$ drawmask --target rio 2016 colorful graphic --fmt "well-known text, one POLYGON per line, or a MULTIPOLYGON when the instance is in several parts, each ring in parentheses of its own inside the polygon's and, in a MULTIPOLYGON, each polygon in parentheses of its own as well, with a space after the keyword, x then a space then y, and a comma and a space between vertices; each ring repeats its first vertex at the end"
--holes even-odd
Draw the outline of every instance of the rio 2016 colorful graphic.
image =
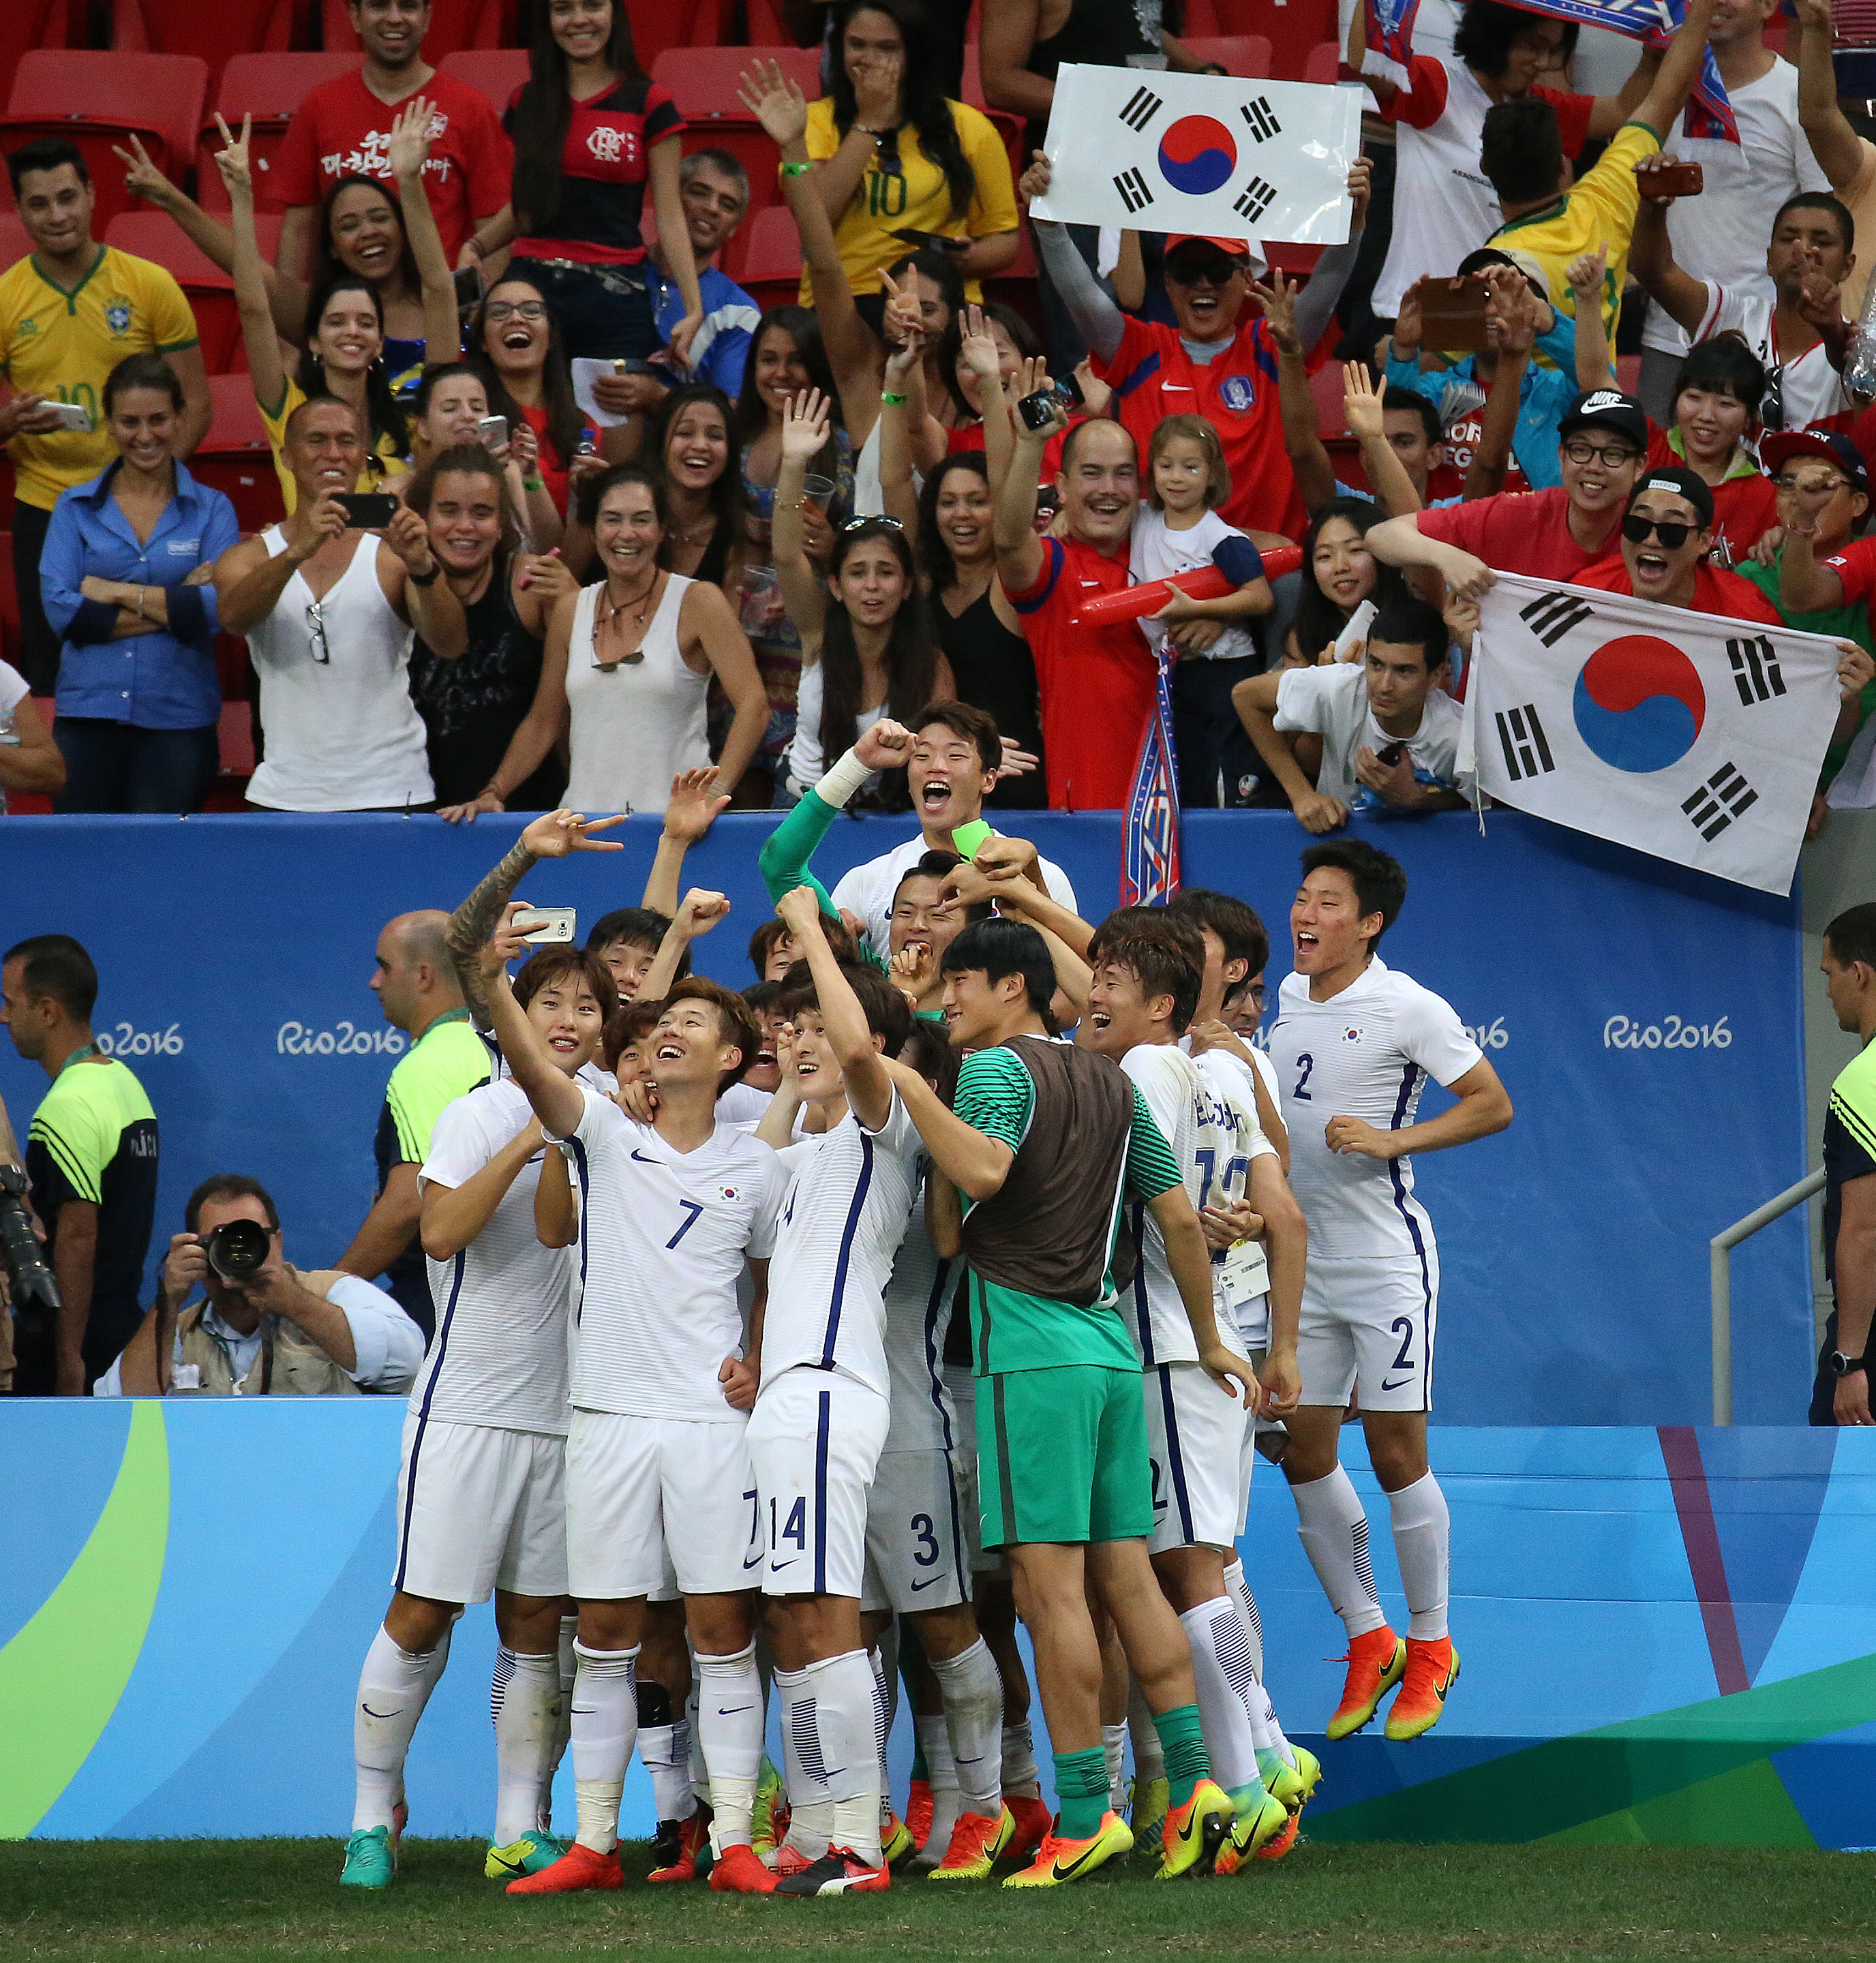
MULTIPOLYGON (((1876 1498, 1876 1436, 1837 1430, 1444 1427, 1431 1445, 1453 1512, 1453 1625, 1466 1673, 1437 1731, 1404 1747, 1369 1735, 1331 1746, 1313 1734, 1340 1690, 1340 1631, 1306 1565, 1281 1479, 1261 1471, 1242 1550, 1263 1611, 1269 1680, 1290 1729, 1321 1753, 1325 1776, 1309 1830, 1320 1840, 1533 1840, 1864 1847, 1875 1843, 1876 1576, 1867 1557, 1876 1498)), ((0 1451, 13 1475, 0 1550, 0 1836, 343 1834, 350 1817, 351 1706, 360 1657, 387 1600, 402 1400, 0 1402, 0 1451)), ((485 1607, 466 1616, 412 1753, 407 1776, 415 1833, 485 1833, 494 1772, 487 1701, 493 1635, 485 1607)), ((1404 1626, 1385 1536, 1375 1542, 1384 1606, 1404 1626)), ((629 1790, 627 1831, 649 1830, 648 1793, 629 1790)), ((1385 1514, 1359 1462, 1350 1468, 1373 1513, 1385 1514)))

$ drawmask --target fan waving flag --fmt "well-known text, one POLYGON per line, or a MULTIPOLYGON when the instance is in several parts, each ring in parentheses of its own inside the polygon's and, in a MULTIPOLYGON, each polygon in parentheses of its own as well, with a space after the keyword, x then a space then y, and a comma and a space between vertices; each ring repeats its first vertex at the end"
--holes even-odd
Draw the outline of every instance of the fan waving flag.
POLYGON ((1734 620, 1587 588, 1500 575, 1481 604, 1458 767, 1474 766, 1479 789, 1509 805, 1580 831, 1775 895, 1789 894, 1820 767, 1839 712, 1839 645, 1827 637, 1734 620))
POLYGON ((1159 661, 1154 710, 1147 720, 1123 826, 1120 902, 1123 905, 1162 905, 1178 893, 1180 882, 1180 812, 1170 680, 1173 657, 1163 654, 1159 661))
POLYGON ((1051 190, 1031 207, 1038 219, 1163 232, 1328 245, 1347 242, 1352 207, 1345 181, 1360 151, 1360 91, 1292 82, 1064 63, 1058 72, 1045 146, 1053 169, 1051 190))

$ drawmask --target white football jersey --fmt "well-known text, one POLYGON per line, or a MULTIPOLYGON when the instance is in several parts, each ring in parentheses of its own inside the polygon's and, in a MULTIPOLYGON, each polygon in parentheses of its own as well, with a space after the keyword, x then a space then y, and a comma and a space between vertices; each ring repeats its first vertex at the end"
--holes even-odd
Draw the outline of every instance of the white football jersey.
POLYGON ((830 1132, 789 1146, 779 1157, 791 1176, 778 1230, 761 1345, 764 1383, 796 1366, 841 1371, 888 1398, 891 1391, 885 1350, 885 1290, 918 1186, 922 1141, 896 1090, 885 1124, 877 1133, 866 1132, 850 1110, 830 1132))
POLYGON ((1375 956, 1356 982, 1323 1003, 1310 1000, 1308 978, 1292 973, 1280 985, 1279 1016, 1269 1043, 1291 1143, 1290 1183, 1306 1218, 1311 1256, 1324 1259, 1420 1257, 1433 1242, 1432 1224, 1415 1194, 1410 1157, 1387 1161, 1330 1151, 1324 1134, 1331 1118, 1350 1116, 1386 1132, 1411 1126, 1427 1078, 1449 1087, 1481 1060, 1482 1055, 1449 1003, 1375 956))
MULTIPOLYGON (((1191 1058, 1173 1044, 1135 1046, 1122 1060, 1122 1068, 1135 1083, 1172 1151, 1195 1209, 1209 1204, 1222 1193, 1241 1196, 1253 1149, 1273 1150, 1252 1118, 1248 1128, 1241 1102, 1219 1097, 1191 1058)), ((1196 1361, 1198 1353, 1186 1312, 1167 1259, 1163 1235, 1144 1203, 1135 1202, 1128 1210, 1141 1253, 1125 1301, 1144 1365, 1196 1361)), ((1237 1347, 1236 1325, 1228 1316, 1217 1316, 1218 1334, 1230 1347, 1237 1347)))
POLYGON ((650 1417, 743 1423, 747 1417, 726 1402, 717 1374, 725 1358, 743 1353, 745 1329, 737 1289, 747 1259, 770 1257, 788 1180, 776 1154, 766 1145, 720 1121, 704 1144, 686 1154, 626 1116, 616 1104, 582 1085, 583 1116, 567 1141, 581 1192, 582 1282, 571 1402, 581 1409, 650 1417))
POLYGON ((891 1422, 885 1452, 951 1449, 958 1441, 952 1395, 943 1378, 943 1354, 962 1262, 941 1260, 933 1248, 925 1225, 923 1184, 914 1197, 884 1295, 891 1422))
MULTIPOLYGON (((1227 1183, 1222 1189, 1230 1198, 1246 1198, 1248 1190, 1248 1161, 1262 1155, 1279 1156, 1276 1147, 1261 1126, 1256 1095, 1257 1081, 1260 1078, 1273 1106, 1279 1106, 1279 1089, 1269 1058, 1260 1049, 1251 1049, 1254 1065, 1248 1065, 1234 1052, 1221 1049, 1209 1049, 1193 1058, 1201 1074, 1219 1099, 1237 1106, 1250 1144, 1237 1154, 1246 1161, 1243 1177, 1237 1184, 1227 1183)), ((1248 1355, 1259 1353, 1269 1347, 1269 1311, 1266 1286, 1251 1285, 1253 1277, 1267 1279, 1267 1263, 1228 1260, 1225 1250, 1213 1250, 1214 1272, 1225 1315, 1232 1322, 1248 1355)))
MULTIPOLYGON (((568 1430, 568 1329, 578 1274, 578 1247, 547 1249, 535 1234, 534 1204, 544 1154, 537 1151, 517 1175, 480 1234, 451 1260, 427 1260, 430 1286, 437 1310, 435 1333, 409 1398, 411 1412, 439 1421, 563 1434, 568 1430)), ((419 1181, 455 1190, 478 1174, 534 1119, 527 1097, 510 1078, 482 1085, 447 1106, 436 1122, 419 1181)))

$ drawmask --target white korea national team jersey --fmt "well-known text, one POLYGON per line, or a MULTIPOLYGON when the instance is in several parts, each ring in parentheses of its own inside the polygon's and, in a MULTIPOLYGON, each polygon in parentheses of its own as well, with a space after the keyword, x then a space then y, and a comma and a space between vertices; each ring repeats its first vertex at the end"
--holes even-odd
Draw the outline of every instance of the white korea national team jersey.
POLYGON ((777 1234, 762 1342, 762 1373, 766 1385, 794 1366, 839 1370, 888 1398, 891 1391, 885 1350, 884 1292, 918 1186, 922 1141, 896 1090, 885 1125, 876 1134, 865 1130, 850 1110, 831 1131, 786 1148, 779 1157, 792 1174, 777 1234))
MULTIPOLYGON (((436 1331, 408 1400, 411 1413, 436 1420, 565 1435, 568 1426, 567 1331, 579 1273, 577 1247, 549 1250, 536 1238, 533 1206, 544 1154, 537 1151, 517 1175, 480 1234, 453 1260, 427 1261, 430 1286, 437 1310, 436 1331)), ((534 1118, 527 1097, 511 1079, 482 1085, 447 1105, 435 1125, 419 1182, 459 1189, 490 1163, 534 1118)))
POLYGON ((958 1440, 952 1393, 943 1379, 943 1354, 962 1262, 940 1259, 926 1228, 923 1185, 914 1199, 884 1293, 886 1356, 892 1418, 885 1452, 951 1449, 958 1440))
MULTIPOLYGON (((1173 1154, 1195 1209, 1212 1203, 1222 1194, 1242 1196, 1251 1157, 1274 1150, 1237 1100, 1221 1097, 1190 1058, 1173 1044, 1135 1046, 1122 1060, 1122 1068, 1137 1087, 1173 1154)), ((1144 1206, 1135 1202, 1129 1210, 1141 1253, 1124 1302, 1144 1365, 1197 1361, 1198 1351, 1183 1301, 1167 1262, 1162 1233, 1144 1206)), ((1237 1347, 1236 1327, 1228 1318, 1217 1317, 1218 1333, 1229 1346, 1237 1347)))
POLYGON ((770 1257, 788 1180, 776 1155, 767 1145, 719 1121, 709 1139, 688 1154, 675 1151, 651 1127, 636 1124, 613 1103, 582 1086, 583 1116, 568 1141, 581 1189, 583 1279, 571 1402, 580 1409, 663 1419, 744 1423, 747 1417, 726 1402, 717 1374, 725 1358, 743 1353, 744 1331, 736 1287, 748 1257, 770 1257))
POLYGON ((1308 977, 1292 973, 1280 985, 1279 1015, 1269 1044, 1291 1143, 1291 1186, 1306 1218, 1311 1258, 1417 1258, 1433 1240, 1430 1220, 1414 1196, 1411 1158, 1381 1161, 1361 1154, 1333 1153, 1325 1141, 1326 1126, 1338 1115, 1357 1118, 1385 1132, 1412 1125, 1427 1078, 1449 1087, 1481 1061, 1483 1055, 1449 1003, 1375 957, 1356 983, 1324 1002, 1310 1001, 1308 977))
MULTIPOLYGON (((1247 1161, 1264 1154, 1279 1158, 1276 1146, 1262 1128, 1256 1093, 1260 1080, 1273 1108, 1281 1109, 1279 1086, 1269 1057, 1262 1049, 1252 1047, 1250 1065, 1234 1052, 1223 1049, 1209 1049, 1193 1058, 1202 1076, 1220 1098, 1237 1104, 1258 1144, 1243 1155, 1247 1161)), ((1247 1354, 1254 1355, 1269 1347, 1269 1315, 1267 1289, 1249 1279, 1257 1275, 1267 1281, 1267 1261, 1252 1263, 1229 1260, 1225 1250, 1213 1250, 1214 1276, 1225 1308, 1247 1354)), ((1245 1198, 1248 1192, 1248 1163, 1242 1183, 1223 1189, 1231 1198, 1245 1198)))

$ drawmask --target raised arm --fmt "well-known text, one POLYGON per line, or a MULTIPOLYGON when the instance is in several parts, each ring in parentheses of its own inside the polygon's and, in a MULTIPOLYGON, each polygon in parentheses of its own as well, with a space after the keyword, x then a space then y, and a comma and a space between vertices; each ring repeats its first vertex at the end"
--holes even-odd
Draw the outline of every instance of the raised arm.
POLYGON ((691 345, 705 319, 697 270, 684 213, 679 176, 682 152, 682 137, 673 133, 652 145, 648 159, 648 170, 660 247, 685 308, 684 315, 673 325, 667 341, 674 359, 688 367, 691 345))
POLYGON ((1497 576, 1483 561, 1463 549, 1422 534, 1419 528, 1420 513, 1387 520, 1370 529, 1365 540, 1369 553, 1383 563, 1404 568, 1425 567, 1439 573, 1455 593, 1474 599, 1489 590, 1497 576))
POLYGON ((1312 514, 1336 495, 1336 477, 1332 462, 1321 440, 1320 420, 1307 372, 1305 347, 1298 334, 1295 316, 1298 288, 1275 270, 1268 284, 1253 281, 1250 296, 1263 309, 1278 357, 1279 402, 1285 449, 1305 508, 1312 514))
POLYGON ((214 159, 229 194, 233 243, 232 275, 245 352, 256 401, 264 413, 277 414, 285 400, 287 379, 280 360, 278 338, 258 241, 249 157, 251 117, 244 117, 242 135, 236 139, 217 110, 215 118, 225 144, 214 159))
POLYGON ((1567 267, 1565 277, 1575 299, 1574 359, 1577 388, 1586 391, 1608 387, 1615 371, 1601 302, 1607 271, 1608 244, 1605 239, 1593 252, 1582 253, 1567 267))
POLYGON ((1373 384, 1365 363, 1354 362, 1344 365, 1344 414, 1348 428, 1356 435, 1372 488, 1390 517, 1403 515, 1422 509, 1421 498, 1386 436, 1383 405, 1384 389, 1373 384))
POLYGON ((1682 24, 1671 40, 1650 88, 1629 119, 1644 124, 1661 137, 1670 132, 1684 107, 1704 62, 1714 0, 1688 0, 1682 24))
POLYGON ((718 770, 712 767, 681 773, 674 777, 658 845, 640 902, 643 907, 674 918, 677 911, 683 864, 690 846, 699 841, 731 801, 728 794, 717 792, 718 770))
POLYGON ((1801 126, 1818 164, 1835 191, 1841 191, 1852 182, 1862 169, 1865 143, 1839 108, 1833 56, 1833 25, 1830 0, 1795 0, 1799 37, 1798 59, 1798 112, 1801 126))
POLYGON ((994 456, 986 449, 993 499, 993 532, 999 577, 1007 593, 1020 593, 1036 585, 1044 563, 1044 546, 1035 531, 1036 492, 1047 439, 1068 427, 1067 417, 1058 405, 1048 424, 1039 431, 1023 425, 1013 432, 1008 457, 1000 472, 994 456))
MULTIPOLYGON (((1125 316, 1100 287, 1062 224, 1035 218, 1032 222, 1038 250, 1077 330, 1089 348, 1103 362, 1112 360, 1118 352, 1125 327, 1125 316)), ((1039 150, 1020 182, 1019 194, 1025 206, 1047 194, 1052 179, 1048 159, 1039 150)))
POLYGON ((1353 203, 1349 237, 1344 243, 1324 247, 1296 303, 1297 331, 1305 350, 1314 349, 1327 329, 1360 251, 1371 191, 1372 164, 1365 156, 1358 156, 1347 172, 1346 185, 1353 203))
POLYGON ((781 455, 774 503, 771 539, 774 561, 787 614, 802 642, 803 664, 818 658, 827 604, 824 590, 808 556, 802 508, 809 464, 828 440, 831 405, 818 390, 810 389, 790 400, 783 408, 781 455))
POLYGON ((1644 160, 1636 171, 1639 201, 1630 247, 1629 269, 1645 290, 1682 328, 1691 335, 1698 329, 1708 306, 1706 283, 1686 273, 1673 259, 1666 216, 1675 199, 1651 194, 1649 186, 1656 170, 1673 159, 1671 153, 1663 153, 1644 160))
POLYGON ((815 986, 822 1026, 842 1072, 848 1103, 861 1125, 869 1132, 881 1130, 891 1115, 893 1087, 885 1070, 879 1040, 873 1036, 858 998, 841 970, 824 934, 818 902, 812 892, 798 886, 783 895, 776 907, 777 915, 788 927, 802 955, 807 959, 815 986))
POLYGON ((480 955, 480 979, 488 1004, 491 1026, 516 1084, 523 1091, 544 1129, 558 1138, 571 1134, 579 1123, 584 1107, 581 1086, 562 1072, 515 997, 507 969, 509 961, 526 959, 530 951, 524 937, 512 927, 520 903, 511 903, 480 955))
POLYGON ((347 528, 346 514, 332 492, 323 492, 309 510, 303 506, 288 525, 283 550, 271 556, 258 540, 232 546, 216 560, 214 575, 219 621, 222 632, 245 636, 271 614, 294 573, 328 541, 339 537, 347 528))
POLYGON ((894 1059, 882 1059, 882 1068, 890 1076, 939 1170, 967 1197, 975 1201, 991 1198, 1002 1188, 1016 1154, 1010 1145, 975 1129, 943 1103, 924 1078, 915 1071, 894 1059))
POLYGON ((443 660, 457 660, 469 650, 469 630, 463 604, 444 578, 434 552, 426 520, 407 506, 400 504, 377 549, 378 572, 382 589, 395 612, 414 629, 431 652, 443 660))
POLYGON ((393 120, 386 155, 395 180, 404 226, 419 277, 425 327, 425 360, 430 363, 459 360, 461 343, 453 277, 421 178, 429 152, 434 105, 421 94, 405 104, 393 120))
POLYGON ((448 1260, 466 1247, 482 1231, 520 1171, 545 1142, 538 1119, 531 1118, 507 1145, 459 1187, 451 1187, 426 1180, 423 1187, 420 1235, 424 1254, 437 1260, 448 1260))
POLYGON ((732 911, 732 904, 725 894, 693 888, 674 908, 671 926, 665 932, 652 962, 639 985, 635 999, 649 1002, 664 1001, 676 982, 677 972, 691 942, 712 930, 732 911))

